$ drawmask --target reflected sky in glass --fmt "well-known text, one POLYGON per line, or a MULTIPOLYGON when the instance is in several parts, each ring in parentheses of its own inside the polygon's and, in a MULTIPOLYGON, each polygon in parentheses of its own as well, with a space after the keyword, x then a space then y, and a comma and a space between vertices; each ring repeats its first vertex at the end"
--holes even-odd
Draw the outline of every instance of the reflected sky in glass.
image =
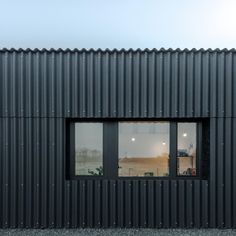
POLYGON ((136 157, 140 158, 161 156, 161 155, 169 153, 169 122, 119 122, 119 158, 130 157, 136 157))

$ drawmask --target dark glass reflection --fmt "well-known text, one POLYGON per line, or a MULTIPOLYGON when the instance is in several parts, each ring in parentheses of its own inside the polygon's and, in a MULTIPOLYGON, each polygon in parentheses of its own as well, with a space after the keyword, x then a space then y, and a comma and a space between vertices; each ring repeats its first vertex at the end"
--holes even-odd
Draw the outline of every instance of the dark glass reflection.
POLYGON ((102 159, 103 153, 103 134, 102 123, 76 123, 75 126, 75 175, 103 175, 103 163, 102 159))
POLYGON ((169 122, 120 122, 119 125, 119 176, 169 176, 169 122))
POLYGON ((178 141, 177 162, 177 175, 191 176, 195 176, 196 174, 196 123, 178 123, 178 141))

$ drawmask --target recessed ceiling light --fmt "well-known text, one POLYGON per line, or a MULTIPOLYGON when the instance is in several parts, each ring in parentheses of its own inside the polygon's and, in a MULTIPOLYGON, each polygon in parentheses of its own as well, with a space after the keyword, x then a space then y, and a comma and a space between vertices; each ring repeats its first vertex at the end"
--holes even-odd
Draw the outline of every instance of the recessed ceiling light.
POLYGON ((163 144, 165 147, 166 143, 167 142, 162 142, 162 146, 163 144))
POLYGON ((131 141, 134 142, 135 140, 134 136, 132 139, 131 137, 131 141))
POLYGON ((187 133, 183 133, 183 137, 187 137, 187 133))

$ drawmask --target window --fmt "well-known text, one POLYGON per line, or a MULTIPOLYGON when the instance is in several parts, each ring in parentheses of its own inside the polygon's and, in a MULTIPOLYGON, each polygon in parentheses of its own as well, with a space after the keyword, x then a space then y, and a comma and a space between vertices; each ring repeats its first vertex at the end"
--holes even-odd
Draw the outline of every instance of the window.
POLYGON ((169 123, 165 122, 120 122, 119 125, 119 176, 169 176, 169 123))
POLYGON ((125 121, 116 121, 92 122, 91 120, 88 122, 69 122, 69 137, 68 144, 69 148, 68 153, 71 157, 68 162, 68 172, 72 178, 94 177, 98 178, 153 178, 158 177, 171 179, 176 178, 197 177, 206 176, 207 165, 209 153, 207 142, 202 143, 202 139, 208 140, 209 129, 209 125, 208 121, 204 122, 150 121, 135 121, 131 120, 125 121))
POLYGON ((75 126, 75 175, 102 175, 103 173, 103 127, 102 123, 76 123, 75 126))
POLYGON ((196 123, 178 123, 178 139, 177 166, 177 175, 182 175, 195 176, 196 174, 196 127, 196 123))

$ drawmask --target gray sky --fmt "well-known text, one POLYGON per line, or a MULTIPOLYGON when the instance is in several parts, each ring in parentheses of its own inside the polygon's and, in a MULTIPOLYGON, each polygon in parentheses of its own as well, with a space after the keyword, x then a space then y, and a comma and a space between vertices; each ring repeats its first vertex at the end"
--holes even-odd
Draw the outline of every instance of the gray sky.
POLYGON ((235 47, 236 41, 236 0, 141 0, 40 0, 36 1, 28 0, 0 0, 1 11, 0 18, 0 47, 31 48, 52 48, 112 48, 159 48, 163 47, 182 48, 210 48, 230 48, 235 47))

